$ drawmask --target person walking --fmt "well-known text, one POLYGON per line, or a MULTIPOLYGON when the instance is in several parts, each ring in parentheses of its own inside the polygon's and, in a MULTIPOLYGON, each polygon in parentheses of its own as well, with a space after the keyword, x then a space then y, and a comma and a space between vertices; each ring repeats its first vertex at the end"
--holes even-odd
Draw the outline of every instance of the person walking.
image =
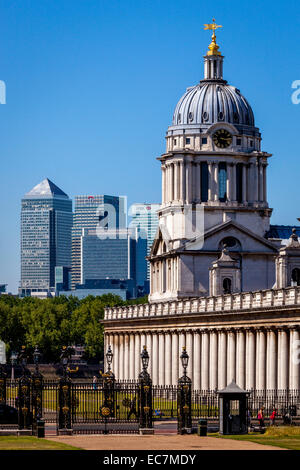
POLYGON ((257 417, 259 421, 259 425, 261 429, 264 427, 264 407, 261 407, 258 413, 257 417))
POLYGON ((270 416, 270 425, 273 426, 275 425, 276 412, 276 408, 274 407, 272 412, 270 416))

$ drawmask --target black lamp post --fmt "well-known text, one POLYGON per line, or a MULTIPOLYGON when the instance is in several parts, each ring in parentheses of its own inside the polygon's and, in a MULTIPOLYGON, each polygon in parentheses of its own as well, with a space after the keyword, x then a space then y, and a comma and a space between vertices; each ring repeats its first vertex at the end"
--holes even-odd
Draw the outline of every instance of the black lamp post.
POLYGON ((66 346, 63 346, 62 349, 61 356, 60 356, 62 367, 63 365, 63 375, 65 379, 67 376, 67 369, 69 362, 69 361, 71 354, 70 348, 66 346))
POLYGON ((11 366, 12 364, 11 373, 11 380, 13 381, 15 377, 14 378, 14 374, 15 370, 14 369, 17 362, 18 355, 17 354, 15 351, 12 351, 10 361, 11 359, 11 366))
POLYGON ((26 375, 27 357, 26 352, 26 348, 25 346, 21 346, 21 350, 19 354, 19 360, 22 367, 22 373, 24 377, 26 375))
POLYGON ((33 358, 35 366, 35 372, 38 376, 39 372, 39 364, 41 356, 41 354, 38 347, 36 346, 33 353, 33 358))
POLYGON ((149 356, 148 352, 146 348, 146 346, 144 346, 141 355, 142 365, 143 371, 142 369, 142 373, 144 376, 148 375, 147 369, 149 364, 149 356))
POLYGON ((108 370, 107 372, 110 376, 111 372, 111 366, 113 358, 113 355, 110 344, 108 347, 108 349, 106 353, 106 358, 108 370))
POLYGON ((185 347, 183 347, 182 353, 180 357, 183 369, 183 377, 186 378, 187 376, 186 372, 188 365, 189 360, 189 356, 187 352, 185 347))

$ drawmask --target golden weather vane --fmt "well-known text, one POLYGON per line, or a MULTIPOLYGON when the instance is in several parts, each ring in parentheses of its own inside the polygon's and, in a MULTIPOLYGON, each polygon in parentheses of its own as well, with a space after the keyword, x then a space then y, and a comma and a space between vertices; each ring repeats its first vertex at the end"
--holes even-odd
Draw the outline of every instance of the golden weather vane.
POLYGON ((221 55, 220 51, 219 50, 218 51, 219 47, 216 43, 216 37, 215 30, 218 28, 222 28, 222 25, 217 25, 215 21, 216 21, 214 17, 211 24, 204 24, 204 30, 212 30, 213 32, 212 37, 212 41, 210 45, 209 46, 209 50, 207 53, 207 55, 221 55))

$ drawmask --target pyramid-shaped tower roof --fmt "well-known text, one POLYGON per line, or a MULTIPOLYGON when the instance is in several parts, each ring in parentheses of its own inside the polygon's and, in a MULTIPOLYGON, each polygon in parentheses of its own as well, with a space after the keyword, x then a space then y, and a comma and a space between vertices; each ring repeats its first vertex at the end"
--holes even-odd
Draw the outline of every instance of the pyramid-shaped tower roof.
POLYGON ((50 180, 47 178, 38 184, 27 193, 25 194, 25 198, 35 198, 54 197, 56 196, 68 198, 68 195, 65 193, 57 186, 50 180))

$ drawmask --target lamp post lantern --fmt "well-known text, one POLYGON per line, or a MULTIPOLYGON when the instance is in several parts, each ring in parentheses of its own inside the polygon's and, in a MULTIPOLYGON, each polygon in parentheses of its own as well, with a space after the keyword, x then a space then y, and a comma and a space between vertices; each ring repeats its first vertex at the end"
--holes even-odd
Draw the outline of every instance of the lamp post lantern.
POLYGON ((188 366, 189 358, 189 356, 187 352, 185 347, 183 347, 182 353, 180 357, 183 369, 183 377, 187 377, 186 371, 188 366))
POLYGON ((108 370, 109 375, 111 372, 111 366, 113 358, 113 355, 110 344, 108 347, 108 349, 106 354, 106 358, 108 370))

